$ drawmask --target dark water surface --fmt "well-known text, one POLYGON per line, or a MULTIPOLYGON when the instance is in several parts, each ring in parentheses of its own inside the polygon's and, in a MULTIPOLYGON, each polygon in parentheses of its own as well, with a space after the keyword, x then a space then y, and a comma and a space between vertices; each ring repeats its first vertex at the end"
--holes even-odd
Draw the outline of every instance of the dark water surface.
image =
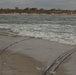
POLYGON ((37 14, 29 15, 21 15, 16 14, 12 15, 0 15, 0 33, 6 34, 11 35, 9 34, 13 35, 28 36, 38 38, 46 39, 50 41, 56 41, 61 43, 75 45, 76 43, 76 15, 35 15, 37 14))

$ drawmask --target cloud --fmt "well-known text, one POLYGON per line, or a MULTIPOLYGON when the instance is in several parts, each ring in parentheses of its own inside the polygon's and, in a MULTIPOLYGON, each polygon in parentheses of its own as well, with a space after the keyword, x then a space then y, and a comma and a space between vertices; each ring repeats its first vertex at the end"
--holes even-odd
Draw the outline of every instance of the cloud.
POLYGON ((32 7, 43 8, 48 9, 55 8, 68 9, 75 9, 76 7, 76 0, 0 0, 0 7, 3 8, 13 8, 17 6, 20 8, 32 7))

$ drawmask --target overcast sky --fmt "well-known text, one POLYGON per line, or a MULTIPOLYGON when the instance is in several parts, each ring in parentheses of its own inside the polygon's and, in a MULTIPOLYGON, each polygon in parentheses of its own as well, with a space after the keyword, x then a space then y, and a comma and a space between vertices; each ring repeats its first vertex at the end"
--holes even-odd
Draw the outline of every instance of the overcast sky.
POLYGON ((67 9, 76 9, 76 0, 0 0, 0 8, 13 8, 17 7, 22 8, 30 7, 33 8, 31 7, 42 8, 49 9, 54 8, 67 9))

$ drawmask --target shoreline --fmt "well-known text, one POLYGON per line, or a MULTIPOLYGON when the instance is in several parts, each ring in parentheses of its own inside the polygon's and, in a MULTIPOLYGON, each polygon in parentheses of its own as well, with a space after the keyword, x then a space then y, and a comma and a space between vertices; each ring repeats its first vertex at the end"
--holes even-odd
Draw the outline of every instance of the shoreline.
POLYGON ((20 13, 22 14, 18 13, 6 13, 8 14, 4 13, 1 13, 0 15, 59 15, 57 16, 62 15, 70 16, 68 15, 73 16, 75 16, 76 14, 64 14, 66 13, 62 14, 50 14, 42 13, 44 14, 40 13, 42 14, 34 13, 28 13, 30 14, 26 13, 20 13))
POLYGON ((74 48, 74 46, 61 44, 61 43, 54 42, 41 39, 34 38, 24 37, 20 37, 16 36, 18 37, 6 36, 1 36, 0 34, 0 50, 1 50, 0 52, 5 49, 5 50, 2 55, 1 57, 0 64, 1 68, 0 69, 2 74, 6 75, 10 74, 23 75, 27 74, 27 75, 31 74, 32 75, 38 75, 42 74, 49 65, 51 65, 54 60, 60 55, 66 51, 74 48), (22 40, 24 41, 21 41, 22 40))
POLYGON ((54 42, 65 45, 68 45, 71 46, 69 45, 74 46, 76 45, 74 44, 69 43, 71 44, 68 43, 63 43, 65 42, 51 40, 40 37, 28 36, 23 36, 15 34, 1 34, 0 32, 0 36, 13 37, 19 37, 28 38, 32 39, 30 38, 37 39, 46 40, 47 41, 54 42))

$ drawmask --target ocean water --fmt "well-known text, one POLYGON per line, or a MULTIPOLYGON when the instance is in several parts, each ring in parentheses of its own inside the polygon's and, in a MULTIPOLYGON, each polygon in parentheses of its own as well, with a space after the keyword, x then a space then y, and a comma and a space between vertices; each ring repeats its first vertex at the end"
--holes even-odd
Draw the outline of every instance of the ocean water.
POLYGON ((76 15, 38 15, 34 14, 30 15, 32 14, 28 15, 18 15, 14 14, 16 15, 0 15, 0 34, 15 35, 15 34, 21 36, 28 36, 32 37, 45 39, 51 41, 55 41, 61 43, 67 44, 74 45, 76 44, 76 15))

